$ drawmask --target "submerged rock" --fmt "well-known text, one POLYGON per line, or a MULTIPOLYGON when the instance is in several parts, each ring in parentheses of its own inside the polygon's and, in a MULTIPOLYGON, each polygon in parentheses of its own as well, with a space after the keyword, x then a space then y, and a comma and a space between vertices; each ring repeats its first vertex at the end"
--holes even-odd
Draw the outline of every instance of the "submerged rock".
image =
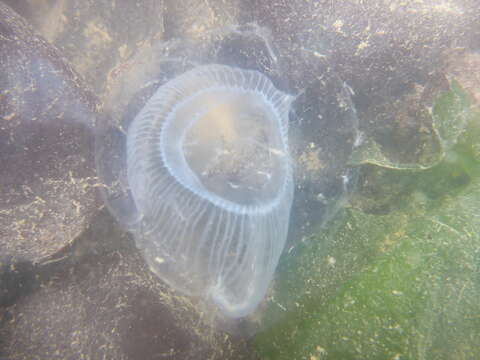
POLYGON ((143 259, 126 237, 111 227, 111 218, 103 212, 97 218, 96 223, 76 245, 72 250, 79 252, 81 247, 90 242, 111 243, 116 249, 78 257, 74 260, 52 263, 36 272, 36 279, 31 287, 35 290, 16 301, 14 305, 0 310, 1 334, 0 358, 28 360, 33 358, 58 360, 65 359, 123 359, 127 360, 186 359, 255 359, 255 354, 247 354, 245 341, 214 330, 203 322, 202 316, 188 298, 179 296, 149 271, 143 259))
POLYGON ((95 175, 93 149, 93 133, 96 99, 84 86, 76 73, 64 60, 61 54, 40 36, 20 17, 4 4, 0 4, 0 114, 0 258, 14 264, 16 257, 35 264, 57 252, 71 242, 85 229, 97 207, 95 192, 95 175))

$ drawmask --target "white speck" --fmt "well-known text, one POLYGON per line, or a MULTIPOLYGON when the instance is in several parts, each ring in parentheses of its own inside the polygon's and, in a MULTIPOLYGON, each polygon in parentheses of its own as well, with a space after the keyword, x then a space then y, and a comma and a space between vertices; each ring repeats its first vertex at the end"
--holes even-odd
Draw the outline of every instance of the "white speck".
POLYGON ((313 52, 314 56, 322 58, 326 58, 327 56, 324 54, 322 54, 316 51, 313 52))
POLYGON ((230 187, 234 189, 236 189, 240 188, 240 186, 229 181, 227 182, 230 187))
POLYGON ((335 258, 331 256, 327 256, 327 263, 329 266, 334 267, 336 263, 336 259, 335 258))
POLYGON ((356 94, 355 93, 351 86, 349 85, 345 82, 344 83, 345 88, 349 91, 349 92, 352 96, 356 94))
POLYGON ((348 176, 346 175, 342 175, 341 177, 342 179, 344 190, 346 190, 349 180, 348 176))
POLYGON ((271 174, 263 171, 257 171, 257 174, 265 176, 269 181, 271 178, 271 174))
POLYGON ((357 137, 356 137, 354 142, 354 146, 357 147, 360 145, 364 142, 364 133, 360 131, 359 130, 357 137))
POLYGON ((285 156, 285 153, 283 151, 273 148, 269 148, 269 152, 275 155, 280 156, 285 156))

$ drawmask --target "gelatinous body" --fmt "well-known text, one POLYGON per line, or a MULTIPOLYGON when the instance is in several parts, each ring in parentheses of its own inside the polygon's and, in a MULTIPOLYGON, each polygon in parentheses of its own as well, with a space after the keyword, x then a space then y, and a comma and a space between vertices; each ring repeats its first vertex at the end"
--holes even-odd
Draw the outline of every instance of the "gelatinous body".
POLYGON ((293 194, 293 180, 288 144, 288 114, 293 97, 278 91, 267 77, 256 71, 243 70, 223 65, 208 65, 195 68, 161 86, 129 126, 127 137, 127 169, 128 183, 136 210, 137 217, 130 227, 152 270, 174 287, 190 294, 204 295, 230 317, 240 317, 252 312, 265 295, 286 240, 293 194))

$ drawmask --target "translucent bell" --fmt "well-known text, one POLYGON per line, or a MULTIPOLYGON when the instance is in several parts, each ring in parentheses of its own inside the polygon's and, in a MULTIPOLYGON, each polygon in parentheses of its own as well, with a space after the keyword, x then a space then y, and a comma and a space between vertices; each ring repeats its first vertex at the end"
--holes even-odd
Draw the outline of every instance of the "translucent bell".
POLYGON ((127 132, 127 174, 130 191, 138 216, 130 228, 151 269, 172 286, 186 293, 204 296, 220 308, 228 317, 242 317, 252 312, 263 298, 272 278, 287 237, 293 193, 292 171, 288 145, 288 115, 293 97, 281 92, 274 87, 270 80, 259 72, 218 65, 208 65, 197 67, 177 77, 159 88, 132 122, 127 132))

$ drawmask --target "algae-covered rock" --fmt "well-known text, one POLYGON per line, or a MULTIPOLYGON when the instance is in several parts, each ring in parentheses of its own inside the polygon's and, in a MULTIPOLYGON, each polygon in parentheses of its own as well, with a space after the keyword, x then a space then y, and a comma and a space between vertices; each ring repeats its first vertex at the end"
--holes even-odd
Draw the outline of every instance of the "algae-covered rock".
POLYGON ((112 226, 112 220, 105 211, 96 217, 94 225, 69 249, 76 257, 63 258, 35 270, 36 277, 29 282, 30 290, 9 307, 0 310, 1 325, 0 332, 0 358, 5 359, 117 359, 253 359, 244 355, 246 346, 244 341, 211 328, 189 299, 178 295, 149 271, 143 259, 126 236, 112 226))
POLYGON ((455 83, 450 90, 435 101, 435 126, 444 130, 438 133, 446 151, 438 164, 421 171, 385 169, 369 179, 378 181, 376 192, 360 192, 355 196, 361 196, 346 213, 324 232, 294 249, 284 264, 266 316, 275 326, 256 336, 256 345, 261 357, 267 359, 459 359, 474 359, 479 357, 480 324, 478 320, 480 283, 478 276, 478 257, 480 253, 480 220, 478 213, 480 202, 480 164, 475 154, 480 133, 478 115, 471 111, 467 100, 460 105, 455 99, 465 99, 465 94, 455 83), (411 181, 400 181, 404 188, 394 197, 389 197, 391 208, 386 214, 367 213, 369 208, 357 208, 369 198, 380 199, 393 188, 397 189, 398 179, 409 177, 411 181))
POLYGON ((20 17, 4 4, 0 3, 0 202, 0 261, 16 262, 11 258, 17 258, 36 263, 60 250, 75 239, 85 228, 97 206, 95 194, 95 175, 93 151, 93 133, 96 99, 85 87, 74 70, 65 62, 62 55, 39 35, 20 17))

